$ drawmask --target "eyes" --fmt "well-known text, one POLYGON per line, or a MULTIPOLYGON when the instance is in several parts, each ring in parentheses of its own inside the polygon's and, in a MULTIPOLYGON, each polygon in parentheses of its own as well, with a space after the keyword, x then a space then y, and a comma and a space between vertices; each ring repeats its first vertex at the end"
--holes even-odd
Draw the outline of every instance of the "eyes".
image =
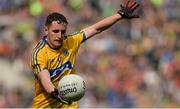
POLYGON ((52 30, 53 33, 57 33, 61 32, 61 34, 65 34, 67 32, 64 30, 52 30))

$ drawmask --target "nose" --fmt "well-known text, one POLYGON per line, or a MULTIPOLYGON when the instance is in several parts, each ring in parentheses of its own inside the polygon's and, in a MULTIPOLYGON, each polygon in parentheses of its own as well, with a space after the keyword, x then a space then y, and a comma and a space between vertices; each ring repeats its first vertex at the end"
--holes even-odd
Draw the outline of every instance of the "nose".
POLYGON ((62 37, 62 33, 60 32, 59 31, 56 35, 58 39, 61 39, 62 37))

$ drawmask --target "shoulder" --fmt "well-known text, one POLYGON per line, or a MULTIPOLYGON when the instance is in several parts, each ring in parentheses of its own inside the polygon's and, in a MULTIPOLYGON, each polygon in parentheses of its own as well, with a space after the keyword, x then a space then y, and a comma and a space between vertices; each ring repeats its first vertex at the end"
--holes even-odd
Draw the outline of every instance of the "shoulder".
POLYGON ((75 33, 69 34, 67 35, 66 38, 75 36, 83 34, 85 32, 79 31, 77 32, 73 32, 75 33))
POLYGON ((40 40, 36 46, 34 48, 32 52, 32 54, 37 54, 42 51, 43 51, 43 50, 45 47, 46 43, 42 40, 40 40))

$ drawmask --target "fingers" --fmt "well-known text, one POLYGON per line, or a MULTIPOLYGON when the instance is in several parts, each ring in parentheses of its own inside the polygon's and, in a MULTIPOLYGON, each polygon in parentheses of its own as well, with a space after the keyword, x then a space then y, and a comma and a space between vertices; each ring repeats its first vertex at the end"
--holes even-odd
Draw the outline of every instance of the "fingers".
POLYGON ((128 1, 125 7, 128 7, 130 0, 128 0, 128 1))
POLYGON ((133 0, 131 4, 133 4, 129 7, 132 8, 136 5, 138 4, 134 1, 133 0))
POLYGON ((129 7, 132 11, 133 12, 135 11, 133 10, 137 10, 135 9, 140 6, 139 5, 137 2, 133 1, 130 2, 131 5, 129 7))
POLYGON ((121 5, 120 4, 121 9, 118 11, 120 15, 124 18, 128 19, 135 18, 139 18, 139 15, 137 15, 133 13, 135 9, 139 7, 139 4, 137 3, 133 0, 128 0, 127 4, 125 6, 121 5))
POLYGON ((141 5, 136 3, 136 5, 130 9, 134 10, 133 11, 137 9, 135 8, 137 8, 141 5))

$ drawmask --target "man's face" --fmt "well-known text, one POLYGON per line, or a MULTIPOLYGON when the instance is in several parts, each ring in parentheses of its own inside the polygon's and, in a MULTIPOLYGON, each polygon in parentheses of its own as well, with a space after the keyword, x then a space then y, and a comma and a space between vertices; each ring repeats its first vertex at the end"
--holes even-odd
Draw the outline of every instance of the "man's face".
POLYGON ((51 47, 56 48, 58 48, 62 46, 63 40, 66 32, 67 26, 67 24, 63 23, 59 23, 59 21, 53 21, 51 25, 50 26, 45 28, 45 31, 47 35, 47 39, 49 43, 51 46, 51 47))

